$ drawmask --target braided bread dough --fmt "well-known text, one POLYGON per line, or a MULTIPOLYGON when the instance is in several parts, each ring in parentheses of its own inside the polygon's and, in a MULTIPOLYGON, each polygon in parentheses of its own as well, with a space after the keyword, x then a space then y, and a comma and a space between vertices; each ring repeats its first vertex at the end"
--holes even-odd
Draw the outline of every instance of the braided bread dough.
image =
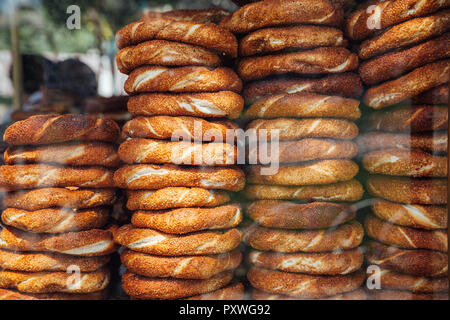
POLYGON ((240 263, 242 259, 242 253, 238 250, 217 255, 201 256, 192 256, 170 257, 158 256, 150 255, 133 251, 126 249, 121 256, 121 260, 130 272, 147 277, 189 279, 208 279, 222 272, 235 269, 240 263))
POLYGON ((401 273, 429 277, 437 277, 446 276, 448 272, 448 255, 441 252, 430 250, 418 250, 420 249, 410 250, 402 249, 391 246, 386 246, 378 242, 370 241, 366 245, 367 247, 366 258, 370 264, 375 264, 380 266, 381 268, 390 270, 401 273))
POLYGON ((244 287, 242 283, 235 283, 222 288, 215 291, 186 298, 186 300, 213 300, 217 301, 222 300, 244 300, 244 287))
POLYGON ((245 118, 263 118, 296 117, 319 117, 346 118, 352 120, 356 120, 361 116, 361 112, 359 108, 359 100, 351 99, 335 96, 328 96, 311 93, 283 93, 264 97, 257 100, 249 106, 245 113, 245 118))
POLYGON ((363 240, 364 232, 362 225, 356 221, 349 222, 351 223, 344 224, 332 229, 306 230, 297 230, 275 229, 256 226, 253 226, 246 230, 244 237, 244 241, 249 245, 255 249, 265 251, 271 251, 291 253, 300 252, 324 252, 336 250, 346 250, 355 248, 359 246, 363 240))
MULTIPOLYGON (((356 290, 328 297, 324 297, 318 300, 367 300, 367 295, 363 289, 356 289, 356 290)), ((252 292, 252 299, 255 300, 304 300, 304 298, 298 297, 289 297, 291 296, 273 294, 254 289, 252 292)))
POLYGON ((370 293, 371 298, 375 300, 434 300, 448 300, 449 296, 447 292, 435 293, 414 293, 409 291, 393 290, 372 290, 370 293))
POLYGON ((114 180, 117 186, 124 189, 156 189, 168 187, 199 187, 209 189, 220 189, 234 191, 238 191, 242 190, 245 184, 245 176, 242 170, 237 167, 201 167, 197 168, 187 167, 181 167, 174 165, 168 164, 166 165, 130 165, 122 167, 115 172, 114 176, 114 180))
POLYGON ((320 74, 337 73, 355 70, 358 66, 358 57, 345 48, 333 47, 321 47, 309 50, 290 53, 283 53, 275 55, 256 56, 244 58, 239 61, 237 68, 237 72, 244 81, 249 81, 266 77, 272 75, 277 75, 289 73, 304 74, 320 74))
POLYGON ((3 137, 4 141, 10 145, 35 145, 57 143, 77 140, 115 142, 119 136, 120 128, 115 122, 111 120, 82 115, 70 114, 65 115, 38 115, 27 118, 26 120, 18 121, 7 128, 3 137))
POLYGON ((168 187, 156 190, 145 190, 127 191, 127 198, 128 196, 127 207, 130 210, 158 210, 175 208, 194 207, 212 207, 220 205, 230 201, 230 197, 225 191, 217 190, 210 190, 202 188, 169 187, 168 187))
POLYGON ((447 235, 446 230, 431 230, 433 231, 417 229, 408 227, 390 224, 372 215, 367 215, 364 225, 368 236, 385 244, 407 249, 424 249, 435 250, 443 252, 448 252, 447 235))
POLYGON ((292 254, 256 251, 251 251, 249 255, 249 260, 254 266, 267 269, 287 272, 300 273, 312 275, 344 275, 349 274, 361 268, 364 260, 363 252, 359 247, 350 251, 319 253, 294 253, 292 254))
POLYGON ((40 189, 22 190, 14 192, 9 192, 4 194, 3 202, 5 207, 16 208, 32 211, 48 208, 56 207, 75 208, 83 209, 84 208, 91 208, 99 206, 112 205, 116 199, 116 193, 115 189, 90 189, 68 188, 38 188, 40 189))
POLYGON ((206 9, 185 9, 175 10, 164 12, 160 12, 148 11, 143 14, 142 21, 151 21, 154 19, 158 18, 170 19, 176 21, 190 21, 200 23, 210 23, 217 24, 221 22, 223 18, 229 15, 230 13, 224 9, 218 8, 210 8, 206 9))
POLYGON ((155 230, 136 228, 131 225, 124 225, 117 230, 114 235, 114 240, 118 243, 132 250, 153 255, 173 256, 188 255, 197 255, 218 254, 230 251, 236 248, 241 241, 242 235, 238 229, 231 229, 220 231, 205 231, 182 235, 176 235, 163 233, 155 230))
POLYGON ((80 143, 56 144, 41 146, 9 147, 4 154, 6 164, 36 163, 48 163, 61 164, 75 166, 81 166, 98 165, 108 167, 117 167, 120 162, 115 145, 98 142, 82 142, 80 143))
POLYGON ((449 101, 449 83, 445 83, 445 84, 435 87, 424 92, 423 92, 417 96, 412 99, 413 103, 420 104, 443 104, 448 105, 449 101))
POLYGON ((124 85, 125 91, 130 95, 143 92, 172 92, 179 93, 186 92, 217 91, 224 90, 233 91, 239 93, 242 89, 242 82, 238 76, 231 69, 223 67, 219 67, 214 69, 198 66, 191 66, 174 68, 170 68, 158 66, 144 66, 136 69, 131 72, 124 85))
POLYGON ((119 49, 147 41, 156 39, 182 42, 207 48, 224 54, 232 58, 236 58, 238 45, 235 36, 224 28, 211 23, 200 23, 189 21, 174 21, 170 19, 162 18, 153 18, 134 22, 124 27, 117 32, 115 38, 116 44, 119 49))
POLYGON ((148 228, 171 234, 184 234, 197 231, 208 230, 223 229, 237 227, 242 220, 242 210, 239 204, 232 204, 209 208, 182 208, 166 211, 138 211, 133 214, 131 222, 135 227, 142 228, 148 228))
POLYGON ((134 116, 170 115, 171 116, 193 116, 213 118, 222 117, 226 117, 232 119, 238 118, 244 106, 244 102, 241 96, 231 91, 221 91, 217 92, 210 92, 192 93, 178 94, 152 93, 142 94, 131 97, 128 102, 128 111, 134 116))

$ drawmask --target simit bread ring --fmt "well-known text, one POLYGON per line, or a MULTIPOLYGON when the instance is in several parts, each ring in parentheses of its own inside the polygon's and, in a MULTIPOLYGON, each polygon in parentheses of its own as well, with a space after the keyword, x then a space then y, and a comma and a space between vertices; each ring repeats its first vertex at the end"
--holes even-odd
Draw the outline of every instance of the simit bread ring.
POLYGON ((128 111, 134 116, 147 116, 158 115, 181 116, 193 116, 213 118, 222 117, 226 117, 232 119, 238 118, 244 106, 244 102, 241 96, 231 91, 221 91, 217 92, 190 93, 180 94, 152 93, 142 94, 130 97, 128 104, 128 111))
POLYGON ((235 283, 225 287, 212 292, 186 298, 186 300, 240 300, 244 300, 244 286, 240 283, 235 283))
POLYGON ((441 84, 448 82, 448 76, 450 68, 450 60, 447 59, 425 65, 414 70, 409 73, 394 80, 389 81, 368 89, 363 98, 365 104, 375 109, 383 108, 403 101, 441 84))
POLYGON ((302 253, 284 254, 269 252, 255 251, 251 251, 249 255, 249 262, 257 267, 287 272, 300 273, 314 275, 344 275, 349 274, 361 268, 364 260, 363 250, 358 248, 348 251, 320 253, 302 253))
POLYGON ((424 92, 415 97, 413 97, 413 103, 420 104, 448 104, 449 100, 449 83, 445 83, 445 84, 435 87, 424 92))
POLYGON ((252 226, 246 230, 244 237, 244 241, 249 245, 255 249, 265 251, 271 251, 291 253, 300 252, 324 252, 336 250, 346 250, 355 248, 359 246, 363 240, 364 232, 362 225, 356 221, 349 222, 351 223, 344 224, 332 229, 308 230, 297 230, 275 229, 256 226, 252 226))
POLYGON ((11 250, 26 251, 38 251, 53 252, 77 256, 100 256, 109 254, 116 251, 116 246, 113 241, 112 232, 113 227, 107 230, 95 229, 84 231, 51 235, 42 235, 32 234, 7 227, 1 230, 0 235, 0 248, 11 250))
POLYGON ((132 250, 153 255, 173 256, 188 255, 201 255, 218 254, 230 251, 236 248, 241 241, 242 235, 238 229, 231 229, 220 231, 205 231, 187 234, 188 235, 175 235, 163 233, 155 230, 149 229, 136 228, 131 225, 124 225, 115 232, 114 237, 116 242, 132 250))
POLYGON ((429 278, 421 276, 416 276, 398 273, 396 272, 384 269, 380 269, 379 271, 377 270, 370 275, 374 277, 380 276, 381 288, 386 289, 402 290, 409 291, 415 293, 430 293, 437 292, 448 291, 448 277, 438 278, 429 278))
POLYGON ((264 169, 269 169, 265 166, 257 165, 250 166, 249 169, 247 179, 249 183, 257 184, 294 185, 307 185, 328 184, 351 180, 355 177, 358 172, 359 168, 353 161, 347 160, 322 160, 305 163, 307 164, 293 165, 279 167, 277 173, 266 175, 264 169))
POLYGON ((107 290, 84 294, 60 293, 34 294, 18 292, 19 291, 4 289, 0 289, 0 300, 86 300, 84 301, 93 300, 107 300, 107 290))
POLYGON ((209 190, 201 188, 169 187, 156 190, 147 190, 127 191, 127 198, 128 196, 127 207, 130 210, 157 210, 188 207, 212 207, 223 204, 230 201, 230 197, 225 191, 215 190, 209 190))
POLYGON ((51 293, 55 292, 70 293, 88 293, 100 291, 106 288, 110 280, 110 276, 109 272, 105 267, 96 271, 89 273, 83 273, 77 274, 66 272, 24 272, 4 270, 0 270, 0 288, 11 289, 17 289, 18 291, 32 293, 51 293))
POLYGON ((109 167, 116 167, 120 164, 120 160, 117 154, 117 149, 114 145, 98 142, 82 142, 80 143, 56 144, 41 146, 10 147, 5 151, 4 156, 5 162, 8 164, 35 163, 51 163, 78 166, 82 166, 97 165, 109 167))
POLYGON ((209 189, 220 189, 234 191, 238 191, 242 190, 245 184, 245 176, 242 170, 237 167, 180 167, 175 165, 167 164, 165 165, 130 165, 122 167, 115 172, 114 179, 117 186, 124 189, 158 189, 168 187, 199 187, 209 189))
POLYGON ((410 204, 447 204, 447 181, 444 179, 414 179, 403 177, 369 176, 367 183, 367 191, 374 196, 395 202, 398 202, 410 204))
POLYGON ((224 90, 233 91, 239 93, 242 89, 242 82, 237 75, 230 68, 220 67, 214 69, 198 66, 191 66, 174 68, 170 68, 158 66, 143 66, 132 71, 124 84, 125 91, 130 95, 142 92, 172 92, 179 93, 186 92, 217 91, 224 90))
POLYGON ((379 174, 399 176, 422 177, 447 177, 447 157, 441 156, 434 156, 429 153, 419 150, 414 149, 410 150, 404 149, 386 149, 384 150, 380 150, 372 151, 366 154, 363 159, 363 166, 370 174, 379 174))
POLYGON ((395 51, 373 59, 363 62, 359 69, 359 73, 365 84, 370 85, 382 82, 401 75, 423 65, 442 59, 450 57, 450 33, 447 33, 440 37, 401 51, 395 51))
POLYGON ((161 40, 148 41, 132 46, 121 49, 116 55, 116 61, 119 71, 125 74, 129 74, 133 70, 140 66, 147 65, 176 66, 185 66, 189 65, 215 67, 221 65, 221 60, 218 55, 210 50, 197 46, 184 43, 161 40))
POLYGON ((226 141, 227 135, 230 131, 226 130, 235 130, 239 128, 235 123, 225 120, 213 121, 205 120, 200 118, 188 117, 152 116, 154 117, 136 117, 126 123, 123 127, 123 133, 129 137, 134 138, 171 139, 175 135, 182 137, 186 140, 190 139, 194 141, 213 141, 217 139, 220 141, 226 141))
POLYGON ((191 21, 199 23, 212 23, 217 24, 221 22, 223 18, 229 15, 230 13, 224 9, 218 8, 210 8, 208 9, 187 9, 175 10, 164 12, 156 12, 148 11, 143 14, 142 20, 146 21, 148 20, 152 20, 156 18, 162 18, 169 19, 177 21, 191 21))
POLYGON ((116 197, 116 193, 115 189, 80 189, 76 187, 72 188, 44 188, 29 190, 24 190, 13 192, 4 193, 3 204, 7 207, 17 208, 32 211, 54 207, 79 208, 81 209, 107 205, 112 205, 115 201, 116 197))
POLYGON ((273 200, 262 200, 253 202, 248 206, 247 211, 250 218, 258 224, 265 227, 288 229, 318 229, 336 226, 347 222, 355 218, 356 214, 356 210, 345 204, 341 204, 322 202, 313 202, 304 204, 285 201, 273 200))
POLYGON ((355 142, 349 141, 345 141, 326 139, 321 139, 307 138, 305 139, 290 141, 281 141, 276 144, 260 142, 258 145, 249 149, 248 154, 249 159, 254 159, 260 163, 264 162, 264 157, 274 157, 281 163, 289 163, 300 162, 323 159, 350 159, 354 157, 358 154, 358 148, 355 142), (263 153, 263 157, 261 162, 261 153, 263 153))
POLYGON ((223 229, 237 227, 242 220, 242 210, 239 204, 233 204, 210 208, 182 208, 165 211, 138 211, 133 214, 131 221, 134 227, 143 228, 148 228, 171 234, 184 234, 197 231, 208 230, 223 229))
POLYGON ((208 279, 184 279, 162 278, 150 278, 137 275, 127 271, 122 278, 122 283, 124 291, 134 299, 178 299, 210 292, 226 286, 233 279, 233 272, 223 272, 208 279))
POLYGON ((448 252, 447 235, 446 230, 424 230, 390 224, 372 215, 368 215, 365 221, 365 229, 368 236, 385 244, 407 249, 424 249, 435 250, 443 252, 448 252))
POLYGON ((149 163, 159 164, 170 163, 181 165, 210 166, 227 166, 235 164, 237 160, 237 148, 230 144, 217 142, 211 143, 198 143, 187 141, 167 141, 150 139, 132 138, 122 143, 119 148, 118 153, 121 160, 127 164, 140 163, 142 164, 149 163))
POLYGON ((401 106, 395 107, 386 111, 377 111, 372 114, 369 119, 369 127, 372 129, 393 132, 404 132, 408 134, 412 133, 441 130, 447 130, 448 126, 448 108, 445 106, 434 106, 424 105, 422 106, 401 106))
POLYGON ((92 272, 106 265, 110 260, 110 256, 92 257, 80 257, 48 253, 35 253, 17 252, 0 249, 0 268, 5 269, 19 271, 30 272, 53 271, 61 271, 66 272, 71 266, 75 265, 83 272, 92 272))
POLYGON ((115 38, 116 44, 119 49, 132 45, 135 45, 147 41, 156 39, 174 41, 195 45, 214 50, 217 52, 222 53, 232 58, 237 58, 237 41, 233 34, 223 28, 211 23, 205 23, 201 24, 189 21, 174 21, 170 19, 162 18, 153 18, 134 22, 124 27, 117 32, 115 38))
POLYGON ((448 225, 447 206, 428 206, 415 204, 415 205, 402 204, 380 200, 376 200, 372 205, 372 212, 378 217, 391 223, 414 228, 434 230, 432 229, 445 229, 448 225))
MULTIPOLYGON (((322 298, 322 300, 367 300, 367 295, 363 289, 358 289, 353 291, 322 298)), ((252 300, 304 300, 303 298, 289 297, 291 296, 273 294, 265 292, 258 290, 253 290, 252 295, 252 300)))
POLYGON ((247 276, 252 286, 262 291, 294 297, 312 299, 319 299, 353 291, 359 288, 365 280, 365 273, 361 270, 348 275, 330 276, 322 276, 283 272, 270 270, 261 268, 252 267, 248 273, 247 276))
POLYGON ((349 73, 343 73, 326 75, 320 78, 312 78, 308 79, 295 77, 274 79, 257 81, 247 84, 243 92, 243 96, 247 104, 248 103, 253 103, 258 99, 266 95, 280 94, 285 93, 314 93, 328 95, 338 95, 346 97, 355 98, 360 97, 363 91, 362 82, 358 74, 347 72, 349 73))
POLYGON ((268 118, 291 117, 321 117, 344 118, 355 120, 361 116, 361 112, 359 108, 360 101, 356 100, 334 96, 327 96, 311 93, 282 93, 261 98, 257 100, 249 106, 245 113, 245 117, 250 118, 268 118))
POLYGON ((0 187, 10 190, 25 189, 48 187, 70 187, 75 186, 80 187, 103 188, 109 188, 114 186, 113 177, 113 171, 102 167, 62 167, 43 164, 30 164, 26 165, 5 165, 0 167, 0 187))
POLYGON ((409 291, 391 290, 371 290, 370 293, 371 298, 375 300, 391 300, 389 301, 396 300, 448 300, 449 296, 447 292, 437 293, 414 293, 409 291))
POLYGON ((257 56, 244 58, 239 61, 237 68, 237 72, 244 81, 259 79, 272 75, 277 75, 289 73, 306 74, 320 74, 337 73, 355 70, 358 66, 358 59, 357 55, 344 48, 336 47, 321 47, 309 50, 289 53, 284 53, 275 55, 257 56))
POLYGON ((130 272, 144 276, 150 277, 165 278, 169 277, 183 279, 208 279, 224 271, 232 270, 239 266, 242 259, 241 251, 237 250, 217 255, 199 256, 167 257, 150 255, 133 251, 126 249, 121 256, 122 263, 127 267, 130 272))
POLYGON ((356 10, 351 13, 346 22, 346 33, 352 40, 360 40, 377 33, 380 29, 384 29, 388 27, 413 18, 427 15, 446 7, 450 6, 450 3, 446 0, 442 1, 430 0, 378 0, 368 2, 356 10))
POLYGON ((375 150, 397 148, 408 150, 411 149, 417 149, 433 153, 448 153, 448 136, 446 132, 419 133, 420 134, 402 133, 387 133, 379 131, 366 133, 358 137, 358 145, 360 153, 375 150))
POLYGON ((358 128, 355 123, 347 120, 319 118, 307 119, 277 118, 268 120, 260 119, 254 120, 247 125, 247 130, 251 129, 255 130, 257 134, 262 130, 267 130, 267 136, 270 140, 272 130, 278 133, 279 140, 294 140, 304 138, 324 138, 347 139, 353 139, 357 137, 359 132, 358 128))
POLYGON ((450 29, 450 10, 444 10, 429 16, 412 19, 392 27, 386 31, 379 35, 362 42, 359 48, 359 57, 363 59, 368 59, 373 57, 395 49, 401 48, 420 43, 427 40, 438 36, 450 29))
POLYGON ((257 30, 247 35, 240 40, 239 49, 240 56, 250 56, 260 54, 271 53, 291 49, 310 49, 320 47, 346 46, 348 42, 344 39, 342 30, 328 27, 316 26, 301 25, 297 26, 276 28, 268 28, 257 30), (298 37, 299 34, 306 35, 303 37, 298 37))
POLYGON ((410 274, 420 276, 433 277, 446 276, 448 272, 448 255, 441 252, 430 250, 406 250, 391 246, 386 246, 378 242, 370 241, 366 245, 367 247, 366 258, 370 264, 375 264, 380 266, 381 268, 391 270, 396 272, 410 274))
POLYGON ((341 7, 328 0, 292 0, 288 1, 280 0, 268 0, 270 1, 257 2, 246 5, 223 19, 220 25, 228 29, 234 33, 244 33, 265 27, 281 25, 298 24, 315 24, 322 25, 339 26, 343 20, 343 11, 341 7))
POLYGON ((354 179, 348 181, 325 185, 299 186, 287 186, 265 185, 247 185, 243 192, 248 199, 265 199, 288 200, 313 201, 350 201, 354 202, 359 200, 362 198, 364 191, 360 182, 354 179))
POLYGON ((11 145, 33 145, 57 143, 77 140, 115 142, 119 136, 120 128, 114 121, 110 120, 92 117, 84 115, 68 114, 66 115, 40 115, 29 117, 28 119, 16 122, 7 128, 4 135, 4 141, 11 145))
POLYGON ((27 211, 22 209, 8 208, 2 212, 1 219, 5 225, 14 227, 21 230, 34 233, 61 233, 73 231, 80 231, 103 227, 107 222, 109 218, 109 209, 106 207, 100 207, 89 209, 72 209, 71 208, 50 208, 33 211, 27 211))

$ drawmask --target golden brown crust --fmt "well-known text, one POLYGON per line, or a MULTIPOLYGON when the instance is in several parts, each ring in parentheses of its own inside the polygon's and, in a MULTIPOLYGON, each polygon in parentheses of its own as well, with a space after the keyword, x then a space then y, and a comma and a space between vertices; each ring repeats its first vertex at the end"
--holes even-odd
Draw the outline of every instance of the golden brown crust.
POLYGON ((197 231, 223 229, 236 227, 242 220, 242 210, 240 204, 231 204, 210 208, 182 208, 165 211, 138 211, 133 214, 131 222, 135 227, 142 228, 148 228, 157 230, 165 233, 176 234, 184 234, 197 231))
POLYGON ((82 142, 80 143, 56 144, 41 146, 9 147, 4 154, 4 159, 7 164, 40 163, 48 163, 78 166, 85 166, 96 165, 108 167, 117 167, 120 162, 117 152, 117 147, 111 144, 96 142, 82 142))
POLYGON ((229 15, 230 13, 224 9, 218 8, 211 8, 207 9, 185 9, 175 10, 164 12, 156 12, 148 11, 143 14, 142 19, 143 21, 151 20, 157 18, 162 18, 169 19, 177 21, 191 21, 199 23, 212 23, 217 24, 221 22, 223 18, 229 15))
POLYGON ((234 71, 228 68, 220 67, 213 69, 197 66, 187 67, 169 68, 157 66, 144 66, 133 70, 127 79, 124 86, 125 91, 130 95, 143 92, 172 92, 176 93, 189 92, 209 92, 225 90, 239 92, 242 90, 242 82, 234 71))
POLYGON ((317 185, 330 184, 350 180, 354 178, 358 172, 359 168, 353 161, 347 160, 322 160, 318 161, 308 162, 305 164, 284 166, 280 167, 276 173, 268 175, 262 170, 268 168, 260 165, 254 165, 249 167, 247 179, 248 183, 257 184, 286 185, 294 186, 303 185, 317 185))
POLYGON ((110 277, 109 272, 105 267, 96 271, 89 273, 80 273, 78 276, 68 272, 41 272, 37 273, 31 272, 24 272, 4 270, 0 270, 0 287, 6 289, 16 289, 21 292, 34 293, 52 293, 56 292, 69 293, 90 293, 100 291, 105 289, 109 283, 110 277))
POLYGON ((374 34, 380 30, 407 20, 417 17, 423 16, 434 12, 446 7, 450 6, 450 2, 447 0, 442 1, 432 0, 418 1, 420 0, 396 0, 378 1, 370 1, 351 13, 346 22, 346 33, 352 40, 360 40, 374 34))
POLYGON ((17 292, 19 291, 4 289, 0 289, 0 300, 87 300, 85 301, 94 300, 104 300, 108 297, 107 290, 105 290, 92 293, 82 294, 59 293, 36 294, 17 292))
POLYGON ((289 53, 283 53, 275 55, 256 56, 244 58, 239 61, 237 68, 237 72, 244 81, 249 81, 263 78, 269 76, 289 73, 304 74, 324 74, 345 72, 355 70, 358 66, 358 57, 345 48, 333 47, 322 47, 304 51, 289 53))
POLYGON ((195 279, 151 278, 140 276, 127 271, 122 278, 122 284, 126 293, 134 299, 178 299, 206 293, 214 291, 227 285, 232 280, 233 276, 233 272, 224 272, 207 279, 195 279))
POLYGON ((381 200, 376 200, 372 205, 372 212, 378 217, 391 223, 414 228, 434 230, 432 229, 443 229, 447 228, 448 224, 447 206, 441 206, 421 205, 417 204, 413 205, 403 204, 381 200))
POLYGON ((392 27, 381 34, 365 41, 360 45, 358 53, 360 58, 364 59, 368 59, 377 55, 396 49, 420 43, 434 37, 436 37, 449 30, 450 20, 450 10, 444 10, 437 13, 424 17, 412 19, 392 27))
POLYGON ((371 195, 385 199, 390 201, 411 204, 436 204, 438 205, 447 204, 447 181, 444 179, 413 179, 405 177, 396 177, 370 176, 367 182, 367 190, 371 195))
POLYGON ((258 119, 254 120, 247 125, 246 130, 251 129, 255 130, 257 134, 262 130, 267 130, 267 138, 270 139, 272 130, 278 132, 278 140, 294 140, 304 138, 324 138, 347 139, 353 139, 358 136, 359 130, 356 124, 350 121, 341 119, 314 118, 308 119, 277 118, 279 119, 258 119))
POLYGON ((147 19, 131 23, 118 31, 115 38, 116 44, 119 49, 146 41, 158 39, 162 40, 177 41, 199 46, 217 51, 226 55, 232 58, 236 58, 238 45, 236 39, 232 33, 221 27, 211 23, 204 23, 200 24, 192 21, 175 21, 162 17, 160 18, 147 19))
POLYGON ((261 200, 253 202, 248 206, 247 211, 250 218, 258 224, 265 227, 288 229, 318 229, 336 226, 354 219, 356 215, 356 210, 345 204, 341 204, 322 202, 313 202, 304 204, 285 201, 273 200, 261 200))
POLYGON ((200 256, 167 257, 150 255, 133 251, 126 249, 121 256, 121 260, 130 272, 147 277, 189 279, 208 279, 222 272, 234 269, 239 266, 242 259, 242 255, 240 251, 236 250, 218 255, 200 256))
POLYGON ((359 72, 360 75, 365 84, 370 85, 376 84, 401 75, 416 68, 440 59, 448 58, 450 55, 450 33, 447 33, 442 36, 401 51, 397 51, 365 61, 360 65, 359 72))
POLYGON ((218 142, 210 143, 198 143, 182 140, 180 141, 167 141, 151 139, 132 138, 122 143, 119 148, 118 153, 121 160, 128 164, 152 164, 160 164, 169 163, 181 165, 208 166, 228 166, 236 164, 237 160, 237 148, 231 144, 218 142))
POLYGON ((375 300, 448 300, 449 298, 448 293, 413 293, 409 291, 391 290, 371 290, 369 293, 371 298, 375 300))
POLYGON ((248 272, 247 276, 253 287, 266 292, 303 298, 316 299, 322 298, 353 291, 359 288, 364 281, 365 275, 363 271, 358 271, 348 275, 341 276, 321 276, 283 272, 253 267, 248 272))
POLYGON ((238 118, 244 106, 244 102, 241 96, 234 92, 230 91, 221 91, 217 92, 190 93, 180 94, 154 93, 141 94, 131 97, 128 102, 128 111, 134 116, 147 116, 158 115, 181 116, 192 116, 212 118, 225 117, 232 119, 238 118))
POLYGON ((446 276, 448 272, 448 255, 437 251, 429 250, 406 250, 391 246, 386 246, 378 242, 370 241, 366 245, 367 249, 366 258, 370 264, 375 264, 380 266, 381 268, 391 270, 396 272, 429 277, 439 277, 446 276))
POLYGON ((72 187, 109 188, 114 187, 113 174, 112 170, 102 167, 63 167, 44 164, 29 164, 27 165, 5 165, 0 167, 0 187, 10 190, 27 189, 47 187, 72 187))
POLYGON ((110 259, 110 256, 92 257, 81 257, 49 253, 17 252, 0 249, 0 267, 4 269, 27 272, 56 271, 66 272, 70 267, 75 265, 83 272, 92 272, 99 269, 108 263, 110 259))
POLYGON ((242 236, 240 231, 236 229, 231 229, 220 231, 205 231, 193 233, 185 235, 176 235, 163 233, 155 230, 136 228, 131 225, 124 225, 115 232, 114 237, 116 242, 132 250, 155 255, 171 256, 190 255, 199 255, 218 254, 230 251, 236 248, 241 241, 242 236))
POLYGON ((281 51, 288 49, 310 49, 318 47, 335 47, 346 46, 348 42, 344 39, 342 30, 334 28, 319 26, 300 25, 296 26, 275 28, 266 28, 254 31, 240 40, 239 49, 240 56, 250 56, 260 54, 271 53, 281 51), (303 37, 299 37, 298 34, 303 34, 303 37))
POLYGON ((245 184, 245 176, 242 170, 237 167, 181 167, 170 164, 164 165, 130 165, 122 167, 115 172, 114 179, 117 186, 124 189, 156 189, 168 187, 199 187, 209 189, 218 189, 234 191, 238 191, 242 190, 245 184))
POLYGON ((90 189, 68 188, 39 188, 41 189, 24 190, 13 192, 4 193, 3 204, 7 207, 17 208, 31 211, 55 207, 78 208, 90 208, 107 205, 111 205, 115 202, 116 196, 116 189, 90 189))
POLYGON ((420 94, 412 99, 413 103, 420 104, 441 104, 448 105, 449 101, 449 83, 445 83, 445 84, 435 87, 424 92, 420 94))
POLYGON ((127 203, 127 208, 130 210, 159 210, 175 208, 192 207, 212 207, 223 204, 230 201, 230 197, 225 191, 217 190, 209 190, 202 188, 169 187, 168 187, 156 190, 145 190, 127 191, 128 200, 127 203))
POLYGON ((432 63, 426 65, 415 69, 407 74, 394 80, 388 81, 367 90, 363 98, 365 104, 375 109, 380 109, 403 101, 419 94, 441 84, 448 82, 448 76, 450 68, 450 60, 446 59, 432 63))
POLYGON ((400 106, 387 110, 377 111, 372 114, 369 119, 369 127, 372 129, 393 132, 399 132, 412 133, 441 130, 446 130, 448 126, 448 107, 442 106, 421 105, 417 106, 400 106))
POLYGON ((372 215, 367 215, 364 225, 368 236, 385 244, 407 249, 424 249, 435 250, 443 252, 448 252, 447 235, 446 230, 431 230, 433 231, 417 229, 408 227, 390 224, 372 215))
POLYGON ((370 174, 378 174, 398 176, 423 177, 446 177, 448 171, 447 164, 449 159, 445 156, 435 156, 427 152, 415 149, 410 150, 396 148, 398 149, 388 149, 372 151, 364 155, 363 160, 363 166, 370 174))
POLYGON ((235 283, 225 287, 212 292, 186 298, 186 300, 244 300, 244 287, 242 283, 235 283))
POLYGON ((223 19, 220 25, 228 29, 234 33, 244 33, 265 27, 281 25, 298 24, 312 24, 336 26, 342 25, 343 17, 343 12, 342 8, 331 1, 327 0, 292 0, 288 1, 280 0, 270 0, 262 2, 257 2, 246 5, 223 19))
POLYGON ((255 249, 265 251, 271 251, 291 253, 300 252, 324 252, 336 250, 346 250, 355 248, 361 244, 364 234, 363 226, 358 221, 353 221, 349 223, 344 224, 332 229, 312 230, 296 230, 274 229, 256 226, 252 226, 246 230, 244 237, 244 241, 249 245, 255 249))
POLYGON ((119 71, 125 74, 129 74, 133 70, 143 65, 178 66, 199 66, 216 67, 221 64, 221 58, 215 53, 210 50, 197 46, 178 42, 159 40, 151 40, 132 46, 121 49, 116 55, 116 63, 119 71))
POLYGON ((245 118, 268 118, 291 117, 316 117, 339 118, 346 118, 352 120, 356 120, 361 116, 361 112, 359 108, 359 100, 344 98, 337 96, 328 96, 311 93, 283 93, 260 98, 248 107, 245 113, 245 118))
POLYGON ((273 270, 296 273, 300 273, 312 275, 344 275, 349 274, 361 268, 364 260, 363 250, 358 248, 348 251, 320 253, 294 253, 292 254, 256 251, 251 251, 248 258, 250 263, 257 267, 273 270))
POLYGON ((288 200, 313 201, 349 201, 354 202, 360 200, 364 193, 363 187, 359 181, 353 179, 348 181, 325 185, 299 186, 288 186, 266 185, 247 185, 243 192, 248 199, 265 199, 288 200))
MULTIPOLYGON (((358 289, 353 291, 340 294, 329 297, 325 297, 320 299, 327 300, 367 300, 367 296, 366 292, 362 289, 358 289)), ((258 290, 252 290, 252 299, 255 300, 304 300, 303 298, 289 297, 291 296, 273 294, 265 292, 258 290)))
POLYGON ((7 128, 3 137, 4 141, 11 145, 34 145, 55 143, 71 141, 75 140, 115 142, 119 136, 120 130, 119 126, 113 120, 102 119, 84 115, 70 114, 65 115, 38 115, 30 117, 28 119, 16 122, 7 128))

